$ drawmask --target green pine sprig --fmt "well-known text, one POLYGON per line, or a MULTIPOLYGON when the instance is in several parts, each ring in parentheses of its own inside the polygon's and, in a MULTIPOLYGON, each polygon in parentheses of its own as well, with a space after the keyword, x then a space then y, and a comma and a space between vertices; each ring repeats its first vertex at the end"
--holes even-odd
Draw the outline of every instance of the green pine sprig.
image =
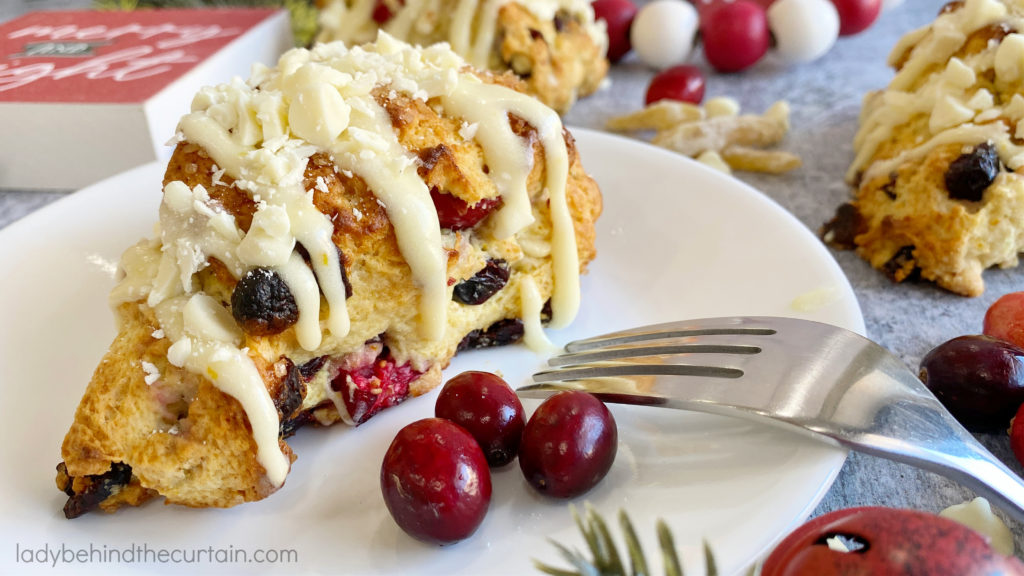
MULTIPOLYGON (((651 576, 649 565, 628 515, 620 510, 618 518, 626 548, 629 568, 624 565, 617 543, 613 539, 604 519, 588 501, 582 519, 574 506, 570 505, 572 516, 584 539, 590 554, 589 558, 582 553, 552 540, 551 542, 573 569, 569 570, 551 566, 535 560, 534 564, 537 569, 552 576, 651 576)), ((663 520, 659 519, 656 525, 657 534, 666 576, 684 576, 683 568, 676 550, 671 531, 663 520)), ((713 554, 708 544, 704 541, 704 558, 707 576, 717 576, 718 571, 713 554)))

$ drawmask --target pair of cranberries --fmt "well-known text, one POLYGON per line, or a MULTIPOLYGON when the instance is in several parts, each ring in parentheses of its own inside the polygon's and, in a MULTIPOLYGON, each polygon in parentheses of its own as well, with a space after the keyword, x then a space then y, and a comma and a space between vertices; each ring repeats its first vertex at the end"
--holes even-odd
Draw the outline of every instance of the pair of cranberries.
POLYGON ((588 491, 606 475, 616 455, 617 428, 609 410, 591 394, 573 391, 556 394, 541 404, 527 423, 519 398, 503 379, 489 372, 465 372, 451 379, 438 394, 434 417, 416 421, 399 431, 384 457, 380 478, 385 504, 398 525, 409 534, 422 540, 443 545, 453 543, 472 535, 482 522, 490 503, 492 489, 489 468, 507 465, 518 455, 521 469, 528 483, 542 494, 568 499, 588 491))

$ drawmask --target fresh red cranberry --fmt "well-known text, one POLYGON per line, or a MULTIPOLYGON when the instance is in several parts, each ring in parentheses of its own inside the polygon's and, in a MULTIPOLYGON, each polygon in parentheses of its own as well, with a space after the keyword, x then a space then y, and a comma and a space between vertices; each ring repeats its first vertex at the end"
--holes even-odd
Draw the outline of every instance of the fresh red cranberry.
POLYGON ((380 474, 381 488, 387 508, 396 522, 405 532, 418 539, 442 545, 453 543, 468 537, 479 527, 485 517, 491 497, 492 488, 490 474, 484 454, 472 435, 457 424, 441 418, 427 418, 412 423, 400 430, 386 452, 380 474))
POLYGON ((437 212, 441 228, 444 229, 459 230, 471 228, 477 224, 502 204, 501 198, 487 199, 482 200, 472 206, 455 196, 438 191, 436 188, 432 188, 430 193, 437 212))
POLYGON ((1005 294, 990 306, 986 312, 983 323, 983 333, 990 336, 1009 342, 1024 349, 1024 291, 1005 294))
POLYGON ((638 10, 635 4, 629 0, 595 0, 592 4, 595 14, 595 19, 605 21, 608 35, 608 46, 607 57, 612 63, 617 62, 631 50, 630 34, 630 28, 638 10))
POLYGON ((580 391, 564 391, 551 396, 540 405, 528 421, 524 430, 519 456, 520 467, 528 483, 542 494, 559 498, 572 498, 588 491, 604 478, 613 463, 617 450, 617 428, 613 417, 605 405, 591 394, 580 391))
POLYGON ((663 99, 675 100, 697 104, 702 102, 705 92, 705 77, 698 67, 686 65, 679 65, 665 70, 654 76, 646 92, 645 104, 649 105, 663 99))
POLYGON ((385 346, 380 355, 372 362, 346 370, 342 368, 332 382, 332 388, 342 396, 350 416, 356 425, 361 424, 383 409, 399 404, 409 396, 409 384, 422 374, 413 369, 409 363, 398 365, 385 346))
POLYGON ((881 10, 882 0, 832 0, 839 14, 840 22, 840 36, 855 35, 867 29, 877 20, 881 10))
POLYGON ((455 376, 444 385, 436 401, 435 416, 453 421, 468 430, 480 445, 490 466, 499 467, 510 463, 517 456, 525 422, 523 407, 517 395, 503 379, 491 373, 479 371, 468 371, 455 376))
POLYGON ((763 57, 769 48, 770 36, 765 7, 749 0, 737 0, 733 2, 717 3, 702 13, 701 31, 705 54, 708 61, 714 68, 722 72, 737 72, 753 66, 763 57))
POLYGON ((1024 467, 1024 404, 1022 404, 1011 421, 1011 425, 1009 431, 1011 449, 1017 460, 1024 467))
POLYGON ((1007 342, 984 335, 969 335, 955 338, 937 346, 922 359, 920 366, 920 378, 950 412, 970 431, 986 431, 1005 430, 1010 420, 1024 401, 1024 350, 1007 342))

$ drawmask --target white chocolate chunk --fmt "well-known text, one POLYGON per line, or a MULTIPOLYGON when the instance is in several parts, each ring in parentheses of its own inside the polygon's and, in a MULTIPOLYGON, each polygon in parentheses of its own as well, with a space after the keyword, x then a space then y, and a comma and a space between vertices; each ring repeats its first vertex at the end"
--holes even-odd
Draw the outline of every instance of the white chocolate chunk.
POLYGON ((292 131, 301 138, 320 147, 329 147, 348 125, 350 109, 341 95, 332 85, 315 85, 302 88, 292 101, 289 107, 288 118, 292 131))
POLYGON ((218 342, 240 345, 242 341, 242 334, 229 311, 213 298, 203 293, 197 293, 191 297, 183 309, 184 331, 193 336, 218 342))
POLYGON ((940 516, 954 520, 963 524, 985 536, 997 552, 1008 556, 1013 554, 1014 548, 1013 536, 1010 530, 1002 520, 994 514, 988 501, 982 497, 976 497, 974 500, 960 504, 951 506, 941 511, 940 516))
POLYGON ((950 59, 943 74, 943 78, 950 86, 964 91, 976 82, 977 78, 973 69, 965 64, 961 59, 955 57, 950 59))
POLYGON ((985 89, 979 89, 966 103, 967 106, 975 110, 982 111, 988 110, 994 106, 994 99, 992 93, 985 89))
POLYGON ((951 96, 947 95, 939 100, 936 104, 932 112, 929 122, 929 128, 932 133, 936 134, 944 130, 972 120, 975 114, 974 110, 964 105, 951 96))
POLYGON ((182 214, 187 212, 191 209, 193 198, 192 190, 183 182, 176 180, 168 183, 164 188, 163 202, 174 211, 182 214))
POLYGON ((995 58, 995 69, 997 80, 1003 83, 1011 83, 1017 81, 1021 76, 1021 72, 1024 67, 1024 34, 1012 33, 1004 37, 996 51, 995 58))
POLYGON ((1024 98, 1019 94, 1014 94, 1011 99, 1009 104, 1005 106, 1003 111, 1006 116, 1012 119, 1018 120, 1024 118, 1024 98))
POLYGON ((238 257, 247 265, 269 267, 282 265, 288 261, 296 244, 295 239, 290 233, 291 227, 287 211, 279 206, 269 206, 257 211, 253 218, 249 231, 239 244, 237 250, 238 257))

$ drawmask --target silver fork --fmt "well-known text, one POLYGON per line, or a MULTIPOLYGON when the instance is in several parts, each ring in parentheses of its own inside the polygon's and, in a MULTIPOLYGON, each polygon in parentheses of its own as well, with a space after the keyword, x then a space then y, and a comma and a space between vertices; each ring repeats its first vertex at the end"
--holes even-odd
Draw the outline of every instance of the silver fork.
POLYGON ((653 325, 572 342, 566 346, 567 353, 550 359, 551 369, 533 375, 535 383, 516 390, 522 397, 544 397, 563 389, 584 389, 609 402, 648 405, 721 414, 780 425, 850 449, 917 466, 963 483, 1024 523, 1024 483, 966 431, 903 363, 877 344, 850 331, 827 324, 797 319, 769 317, 737 317, 695 320, 653 325))

